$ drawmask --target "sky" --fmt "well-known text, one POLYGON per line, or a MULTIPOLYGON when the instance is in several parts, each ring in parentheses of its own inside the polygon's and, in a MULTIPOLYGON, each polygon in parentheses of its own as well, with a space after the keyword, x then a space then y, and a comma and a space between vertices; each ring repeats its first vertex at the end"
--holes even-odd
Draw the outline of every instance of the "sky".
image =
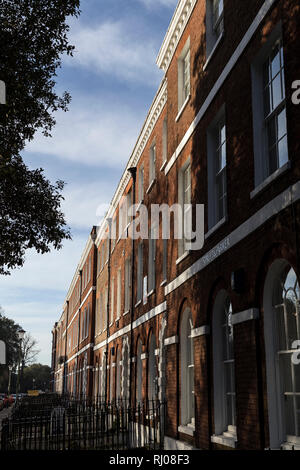
POLYGON ((64 57, 62 68, 58 73, 56 89, 59 95, 67 89, 73 98, 68 113, 59 112, 55 115, 57 123, 50 139, 37 133, 34 140, 26 146, 23 157, 29 168, 44 168, 46 177, 54 182, 61 178, 66 183, 62 208, 72 232, 72 241, 65 242, 62 250, 40 255, 31 250, 27 252, 25 266, 15 271, 8 277, 0 277, 0 303, 6 315, 20 325, 37 340, 40 352, 35 362, 51 365, 51 331, 55 322, 59 320, 67 292, 92 227, 99 223, 99 208, 110 202, 130 156, 163 75, 155 63, 160 47, 177 4, 177 0, 81 0, 81 14, 79 19, 70 19, 70 42, 76 46, 74 58, 64 57))

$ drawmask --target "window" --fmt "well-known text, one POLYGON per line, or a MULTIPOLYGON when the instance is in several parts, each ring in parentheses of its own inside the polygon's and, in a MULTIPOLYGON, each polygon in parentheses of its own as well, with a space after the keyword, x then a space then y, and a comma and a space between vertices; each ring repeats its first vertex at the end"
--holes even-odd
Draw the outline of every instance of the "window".
POLYGON ((181 370, 181 424, 183 426, 187 426, 194 430, 195 426, 194 388, 194 361, 193 340, 191 335, 193 327, 191 310, 188 307, 184 312, 182 318, 180 332, 180 348, 181 370))
POLYGON ((107 302, 108 304, 108 289, 106 286, 105 290, 104 301, 103 309, 104 317, 104 322, 103 320, 104 326, 104 330, 106 330, 107 326, 107 321, 108 313, 107 306, 108 308, 107 302))
POLYGON ((149 172, 149 187, 154 180, 155 180, 156 174, 156 145, 155 143, 151 146, 150 151, 149 172))
POLYGON ((124 309, 125 307, 125 312, 128 312, 130 309, 131 288, 131 259, 130 257, 126 259, 125 264, 125 302, 124 309))
POLYGON ((220 435, 224 434, 225 437, 232 441, 236 441, 236 408, 235 404, 236 400, 235 387, 235 371, 234 348, 234 337, 232 321, 232 308, 230 300, 226 292, 222 290, 218 295, 215 304, 213 314, 213 353, 214 375, 214 398, 215 420, 215 434, 220 435))
MULTIPOLYGON (((270 437, 270 446, 275 449, 284 444, 294 445, 296 449, 300 449, 300 367, 297 360, 293 358, 295 352, 300 345, 300 297, 299 284, 296 273, 285 260, 279 259, 274 262, 269 271, 266 280, 264 291, 264 313, 267 377, 268 404, 270 437)), ((296 353, 296 359, 300 354, 296 353)))
POLYGON ((224 4, 223 0, 206 0, 207 13, 206 16, 206 45, 207 53, 206 51, 207 59, 212 54, 214 50, 224 31, 224 4))
POLYGON ((165 118, 163 122, 163 126, 162 143, 162 164, 164 164, 167 160, 167 147, 168 147, 167 143, 168 135, 167 122, 167 118, 165 118))
POLYGON ((188 99, 190 95, 190 39, 188 39, 178 60, 178 111, 182 110, 181 109, 188 99))
POLYGON ((156 391, 157 377, 156 358, 155 354, 156 344, 156 338, 154 334, 151 334, 151 336, 149 346, 148 368, 148 399, 151 400, 155 400, 157 397, 156 391))
POLYGON ((178 242, 178 258, 182 256, 186 252, 185 245, 186 241, 190 241, 191 240, 186 240, 185 235, 187 235, 187 229, 191 229, 191 219, 192 215, 191 198, 191 171, 190 160, 189 158, 181 169, 179 173, 178 189, 179 195, 179 203, 182 208, 182 236, 178 242))
POLYGON ((119 267, 117 277, 117 320, 120 319, 121 313, 121 280, 122 282, 121 275, 121 270, 119 267))
POLYGON ((141 165, 140 169, 139 167, 138 187, 138 196, 139 202, 142 202, 144 198, 144 165, 141 165))
POLYGON ((136 376, 136 398, 137 404, 141 404, 142 400, 142 368, 143 370, 141 354, 142 356, 142 343, 140 339, 138 341, 137 351, 136 376))
POLYGON ((266 43, 257 56, 252 66, 252 93, 253 115, 254 147, 255 175, 255 187, 259 186, 266 181, 268 182, 270 177, 277 174, 281 169, 286 167, 289 161, 288 148, 285 90, 284 65, 284 58, 280 23, 274 29, 266 43))
POLYGON ((99 307, 99 329, 98 333, 100 333, 103 331, 103 327, 104 321, 103 323, 104 318, 103 301, 104 301, 103 297, 103 293, 100 294, 99 307))
POLYGON ((118 401, 121 397, 121 357, 119 347, 118 349, 116 359, 116 398, 118 401))
POLYGON ((123 353, 122 362, 122 396, 123 400, 127 400, 129 395, 128 376, 129 378, 129 348, 128 341, 123 341, 123 348, 122 355, 123 353))
POLYGON ((128 226, 131 222, 131 217, 129 214, 129 209, 131 208, 133 201, 133 196, 132 189, 130 189, 126 196, 126 202, 125 206, 126 214, 125 218, 126 220, 126 226, 128 226))
POLYGON ((227 212, 227 187, 226 170, 227 166, 226 143, 226 136, 225 113, 222 109, 208 130, 208 166, 208 226, 209 230, 226 218, 227 212))
POLYGON ((114 290, 115 282, 114 278, 112 278, 111 287, 111 293, 110 310, 111 308, 110 315, 110 324, 113 324, 114 320, 114 290))
POLYGON ((138 256, 137 275, 137 300, 138 302, 142 300, 143 290, 143 242, 141 241, 138 246, 138 256))
POLYGON ((155 267, 156 255, 156 245, 157 233, 157 229, 155 225, 153 225, 151 229, 151 232, 149 240, 148 269, 148 293, 152 292, 155 288, 155 271, 156 265, 155 267))

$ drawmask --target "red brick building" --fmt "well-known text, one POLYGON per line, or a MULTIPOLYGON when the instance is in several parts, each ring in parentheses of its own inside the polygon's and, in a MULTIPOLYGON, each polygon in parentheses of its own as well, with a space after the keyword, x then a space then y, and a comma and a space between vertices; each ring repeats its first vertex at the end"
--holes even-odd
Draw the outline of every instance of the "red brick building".
POLYGON ((53 356, 54 390, 101 396, 104 400, 126 399, 138 402, 151 398, 166 401, 165 448, 233 449, 300 448, 300 366, 296 350, 300 345, 299 240, 300 192, 299 117, 300 107, 293 103, 293 83, 300 78, 299 52, 300 40, 299 20, 300 6, 296 0, 179 0, 156 62, 165 74, 101 228, 93 231, 72 282, 61 318, 53 329, 53 356), (147 226, 150 237, 133 240, 126 235, 135 227, 125 208, 139 203, 149 210, 155 204, 205 205, 205 242, 200 250, 187 250, 183 240, 175 240, 172 226, 170 240, 162 240, 162 224, 147 226), (91 270, 84 288, 82 282, 84 266, 91 270), (87 336, 80 341, 79 318, 87 336), (72 343, 72 324, 77 332, 75 343, 72 343), (89 313, 88 324, 84 317, 86 308, 89 313))

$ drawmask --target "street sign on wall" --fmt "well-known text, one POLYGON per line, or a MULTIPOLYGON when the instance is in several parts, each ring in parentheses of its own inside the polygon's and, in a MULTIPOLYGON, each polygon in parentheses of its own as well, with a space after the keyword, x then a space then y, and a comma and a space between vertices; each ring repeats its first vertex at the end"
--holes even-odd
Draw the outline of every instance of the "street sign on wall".
POLYGON ((0 365, 6 364, 6 343, 5 345, 4 341, 0 340, 0 365))

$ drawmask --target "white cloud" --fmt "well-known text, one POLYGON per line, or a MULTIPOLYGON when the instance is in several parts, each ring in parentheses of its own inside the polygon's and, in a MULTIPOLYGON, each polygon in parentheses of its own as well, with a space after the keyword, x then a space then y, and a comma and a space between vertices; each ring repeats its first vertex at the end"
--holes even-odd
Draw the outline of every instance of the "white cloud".
POLYGON ((67 224, 74 228, 78 228, 91 229, 93 225, 98 225, 101 220, 100 214, 98 210, 99 207, 109 205, 111 199, 113 195, 113 186, 108 182, 99 181, 81 185, 68 185, 64 191, 65 200, 62 204, 62 210, 66 217, 67 224))
POLYGON ((52 138, 45 138, 41 133, 37 133, 34 140, 26 145, 26 151, 42 155, 53 155, 68 160, 89 165, 119 168, 126 164, 131 153, 141 126, 140 115, 128 107, 114 104, 108 105, 99 101, 93 102, 87 98, 75 97, 71 107, 68 113, 59 112, 56 116, 57 123, 53 131, 52 138))
POLYGON ((151 9, 156 8, 161 6, 170 8, 173 7, 175 8, 178 2, 178 0, 137 0, 140 2, 144 4, 147 8, 151 9))
POLYGON ((73 26, 70 36, 71 43, 75 44, 76 50, 73 58, 66 57, 65 63, 73 67, 78 65, 102 76, 105 74, 126 81, 137 83, 147 84, 151 86, 157 86, 161 77, 161 73, 158 69, 155 62, 157 53, 157 44, 147 38, 136 34, 131 24, 125 21, 112 22, 111 20, 94 27, 83 26, 79 23, 73 26))

